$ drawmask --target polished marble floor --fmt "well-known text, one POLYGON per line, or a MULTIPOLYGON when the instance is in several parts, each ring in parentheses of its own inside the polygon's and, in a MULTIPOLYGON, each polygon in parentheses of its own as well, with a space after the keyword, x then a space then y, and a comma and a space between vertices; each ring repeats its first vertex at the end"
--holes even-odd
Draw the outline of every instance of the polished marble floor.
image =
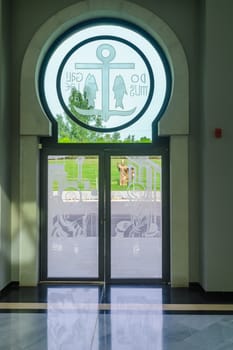
POLYGON ((233 350, 233 293, 204 293, 199 287, 175 289, 165 286, 123 286, 65 285, 61 286, 41 285, 36 288, 25 288, 13 286, 0 293, 0 350, 20 350, 24 349, 33 350, 145 350, 233 350))

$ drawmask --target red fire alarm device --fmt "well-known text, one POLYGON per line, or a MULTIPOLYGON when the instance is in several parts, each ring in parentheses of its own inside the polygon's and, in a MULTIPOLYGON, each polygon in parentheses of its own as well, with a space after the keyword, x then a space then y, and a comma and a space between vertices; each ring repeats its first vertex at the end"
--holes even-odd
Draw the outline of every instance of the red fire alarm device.
POLYGON ((221 138, 222 136, 222 128, 215 128, 214 132, 215 138, 221 138))

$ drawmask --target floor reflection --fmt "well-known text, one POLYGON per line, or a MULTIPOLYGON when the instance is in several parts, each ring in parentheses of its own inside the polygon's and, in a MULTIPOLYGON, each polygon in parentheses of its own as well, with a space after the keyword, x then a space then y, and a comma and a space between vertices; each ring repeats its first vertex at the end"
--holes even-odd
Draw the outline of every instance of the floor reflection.
POLYGON ((99 340, 94 337, 96 330, 98 333, 98 309, 99 295, 100 291, 98 287, 89 288, 85 287, 81 288, 54 288, 48 289, 48 307, 47 324, 48 350, 72 350, 76 349, 84 350, 97 349, 97 342, 99 340))
POLYGON ((99 350, 121 350, 162 349, 162 335, 163 323, 162 310, 154 312, 143 310, 143 305, 155 303, 162 303, 162 290, 157 288, 139 288, 111 287, 107 294, 110 299, 107 310, 99 309, 99 303, 101 290, 97 287, 91 288, 54 288, 48 289, 48 315, 47 322, 48 350, 69 350, 77 349, 84 350, 88 349, 99 350), (133 310, 125 310, 120 307, 127 304, 139 305, 133 310), (115 305, 112 311, 111 305, 115 305))
MULTIPOLYGON (((46 298, 43 294, 43 300, 48 302, 31 303, 28 299, 29 290, 23 289, 26 294, 22 297, 23 302, 18 310, 14 293, 11 297, 12 303, 3 303, 0 312, 0 350, 16 349, 23 350, 141 350, 233 350, 233 325, 232 304, 215 304, 205 306, 224 306, 229 307, 227 314, 225 308, 215 314, 210 310, 205 312, 197 307, 204 305, 197 303, 189 306, 196 306, 196 310, 183 309, 184 304, 183 295, 188 297, 184 300, 190 302, 191 295, 176 290, 176 297, 183 301, 183 304, 173 304, 175 312, 162 309, 162 298, 170 296, 164 290, 154 286, 142 287, 110 286, 105 289, 101 286, 74 286, 65 287, 51 286, 46 287, 46 298)), ((32 298, 35 302, 35 294, 32 298)))
POLYGON ((113 304, 125 304, 123 303, 132 304, 157 304, 162 305, 163 302, 162 297, 162 288, 144 287, 113 286, 112 285, 109 289, 110 303, 113 304))
MULTIPOLYGON (((134 311, 112 311, 109 315, 111 327, 111 350, 138 350, 145 349, 150 350, 155 349, 159 350, 162 349, 162 337, 163 321, 162 310, 155 312, 150 312, 143 310, 143 305, 155 303, 162 305, 162 290, 159 288, 140 288, 112 287, 110 292, 111 300, 111 304, 116 304, 120 305, 125 304, 131 304, 138 305, 138 311, 136 307, 134 311)), ((108 315, 106 318, 106 322, 108 322, 108 315)))

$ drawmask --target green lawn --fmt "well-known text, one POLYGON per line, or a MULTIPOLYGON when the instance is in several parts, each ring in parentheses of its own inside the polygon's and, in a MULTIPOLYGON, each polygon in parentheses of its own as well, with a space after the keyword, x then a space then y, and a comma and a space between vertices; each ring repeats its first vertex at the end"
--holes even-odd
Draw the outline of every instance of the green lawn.
MULTIPOLYGON (((97 188, 98 176, 98 158, 93 156, 86 156, 81 159, 76 157, 68 156, 64 159, 60 158, 58 159, 50 157, 49 162, 50 171, 53 171, 53 165, 61 165, 61 172, 65 171, 66 175, 66 180, 70 181, 70 186, 67 187, 66 190, 75 190, 76 184, 81 191, 86 189, 91 190, 97 188)), ((118 190, 123 191, 128 189, 128 186, 120 186, 120 173, 118 168, 118 164, 122 161, 122 157, 117 157, 113 156, 115 157, 111 157, 111 190, 116 191, 118 190)), ((146 187, 147 176, 151 176, 153 182, 155 174, 154 170, 147 172, 145 167, 142 168, 139 180, 139 169, 137 165, 131 161, 130 162, 126 157, 125 162, 126 165, 130 165, 134 167, 135 175, 134 182, 140 182, 140 184, 133 187, 136 189, 142 189, 146 187)), ((157 164, 161 167, 161 157, 151 157, 150 160, 157 164)), ((157 173, 156 180, 156 190, 160 190, 160 174, 157 173)), ((58 190, 59 182, 55 179, 53 182, 53 191, 58 190)), ((129 183, 133 186, 132 179, 129 183)), ((154 191, 154 185, 152 189, 154 191)), ((56 175, 53 176, 56 178, 56 175)))

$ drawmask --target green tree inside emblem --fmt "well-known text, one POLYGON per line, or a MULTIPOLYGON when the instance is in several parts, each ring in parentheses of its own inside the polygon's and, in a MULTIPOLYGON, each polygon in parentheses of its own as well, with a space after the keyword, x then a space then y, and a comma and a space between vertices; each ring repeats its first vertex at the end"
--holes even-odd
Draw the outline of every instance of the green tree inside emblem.
MULTIPOLYGON (((56 118, 58 125, 58 142, 61 143, 136 143, 147 143, 152 141, 148 138, 144 137, 139 140, 135 140, 134 135, 129 135, 122 141, 120 132, 108 133, 103 133, 90 130, 81 126, 75 122, 65 114, 63 115, 57 115, 56 118)), ((74 87, 73 87, 70 94, 69 101, 69 108, 72 113, 76 118, 82 122, 87 125, 93 125, 96 127, 101 129, 102 125, 102 119, 100 115, 83 115, 78 112, 77 109, 88 110, 92 109, 93 106, 91 106, 90 97, 87 90, 83 94, 74 87)))

